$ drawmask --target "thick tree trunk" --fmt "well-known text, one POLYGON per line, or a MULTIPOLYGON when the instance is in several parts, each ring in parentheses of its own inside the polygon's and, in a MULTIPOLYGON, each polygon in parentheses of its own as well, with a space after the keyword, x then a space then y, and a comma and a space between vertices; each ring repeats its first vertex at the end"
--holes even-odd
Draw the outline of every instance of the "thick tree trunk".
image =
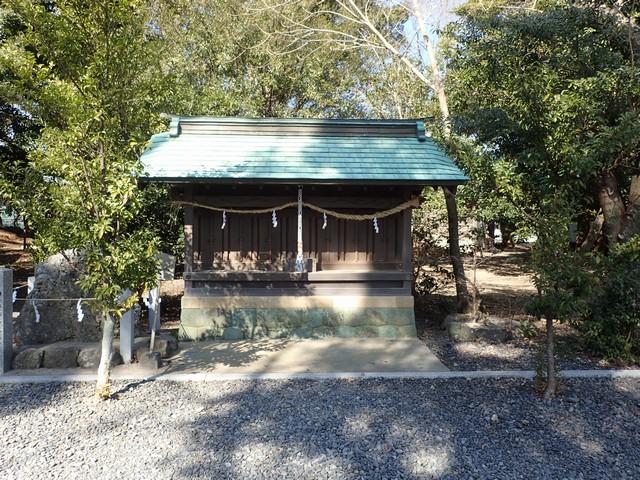
POLYGON ((104 315, 103 334, 101 344, 101 358, 98 370, 96 387, 95 392, 97 397, 102 400, 108 399, 111 395, 110 386, 111 363, 113 354, 113 342, 115 334, 115 320, 111 314, 107 313, 104 315))
POLYGON ((443 188, 447 210, 448 220, 449 244, 449 249, 451 262, 455 280, 459 312, 467 312, 469 309, 469 297, 464 268, 460 253, 459 240, 458 213, 455 199, 456 191, 456 186, 445 186, 443 188))
POLYGON ((623 243, 627 241, 632 237, 640 232, 640 175, 636 175, 632 177, 631 182, 626 209, 619 234, 619 241, 623 243))
POLYGON ((597 242, 602 230, 604 222, 604 217, 601 211, 596 215, 596 218, 590 223, 588 232, 581 244, 578 247, 578 252, 583 253, 587 253, 592 251, 597 242))
POLYGON ((597 190, 599 203, 604 216, 603 232, 609 247, 618 242, 618 237, 620 233, 625 212, 625 206, 621 196, 617 180, 612 172, 606 172, 597 180, 597 190))
POLYGON ((554 345, 554 332, 553 315, 546 315, 546 332, 547 336, 546 340, 547 372, 547 382, 543 397, 546 401, 555 395, 557 388, 557 380, 555 370, 554 345))

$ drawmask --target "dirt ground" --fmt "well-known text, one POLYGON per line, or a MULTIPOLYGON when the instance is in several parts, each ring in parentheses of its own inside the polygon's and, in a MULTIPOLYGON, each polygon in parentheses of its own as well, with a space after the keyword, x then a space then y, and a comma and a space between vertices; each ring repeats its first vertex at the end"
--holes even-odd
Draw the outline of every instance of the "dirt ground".
POLYGON ((33 274, 34 265, 30 252, 22 247, 27 246, 31 244, 31 239, 27 238, 25 241, 18 230, 11 230, 0 227, 0 267, 13 269, 14 287, 23 286, 27 284, 27 278, 33 274))

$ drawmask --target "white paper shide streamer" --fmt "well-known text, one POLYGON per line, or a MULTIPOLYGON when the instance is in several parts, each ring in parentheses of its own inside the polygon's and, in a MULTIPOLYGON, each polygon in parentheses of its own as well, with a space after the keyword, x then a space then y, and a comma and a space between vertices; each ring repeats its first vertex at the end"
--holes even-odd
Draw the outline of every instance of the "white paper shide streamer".
POLYGON ((273 210, 272 217, 272 223, 274 228, 276 228, 278 225, 278 221, 276 211, 277 210, 273 210))
POLYGON ((82 310, 82 306, 81 305, 82 299, 78 299, 77 306, 76 304, 77 316, 78 322, 82 322, 83 318, 84 318, 84 314, 82 310))
POLYGON ((38 323, 39 323, 40 319, 40 314, 38 310, 37 306, 35 302, 32 303, 34 309, 35 317, 35 322, 38 323))
POLYGON ((379 232, 379 228, 377 220, 377 218, 374 218, 373 221, 373 227, 377 235, 379 232))
POLYGON ((222 220, 222 224, 221 228, 223 231, 226 225, 226 211, 223 211, 222 220))
POLYGON ((322 228, 323 230, 326 229, 327 225, 327 215, 325 211, 323 214, 323 224, 322 228))
POLYGON ((17 298, 17 290, 14 289, 12 295, 12 303, 16 303, 15 302, 17 298))

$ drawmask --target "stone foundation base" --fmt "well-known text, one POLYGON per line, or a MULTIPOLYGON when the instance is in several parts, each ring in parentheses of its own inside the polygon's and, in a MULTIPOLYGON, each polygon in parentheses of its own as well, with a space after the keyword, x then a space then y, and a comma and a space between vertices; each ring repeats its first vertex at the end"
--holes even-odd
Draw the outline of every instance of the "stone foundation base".
POLYGON ((363 296, 297 297, 204 297, 185 296, 182 300, 181 323, 179 334, 180 340, 210 340, 214 339, 235 340, 261 338, 315 338, 338 337, 346 338, 363 337, 402 338, 417 337, 413 304, 413 298, 409 296, 385 296, 369 297, 363 296))

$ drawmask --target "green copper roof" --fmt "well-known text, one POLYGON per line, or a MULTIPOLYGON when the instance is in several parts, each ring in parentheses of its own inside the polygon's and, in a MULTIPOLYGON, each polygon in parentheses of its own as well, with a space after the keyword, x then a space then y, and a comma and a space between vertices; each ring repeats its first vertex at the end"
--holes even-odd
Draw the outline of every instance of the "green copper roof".
POLYGON ((150 181, 238 183, 377 183, 427 185, 462 184, 468 179, 433 141, 425 135, 423 121, 263 119, 198 117, 182 117, 172 119, 170 132, 154 135, 149 146, 142 155, 145 173, 150 181))

